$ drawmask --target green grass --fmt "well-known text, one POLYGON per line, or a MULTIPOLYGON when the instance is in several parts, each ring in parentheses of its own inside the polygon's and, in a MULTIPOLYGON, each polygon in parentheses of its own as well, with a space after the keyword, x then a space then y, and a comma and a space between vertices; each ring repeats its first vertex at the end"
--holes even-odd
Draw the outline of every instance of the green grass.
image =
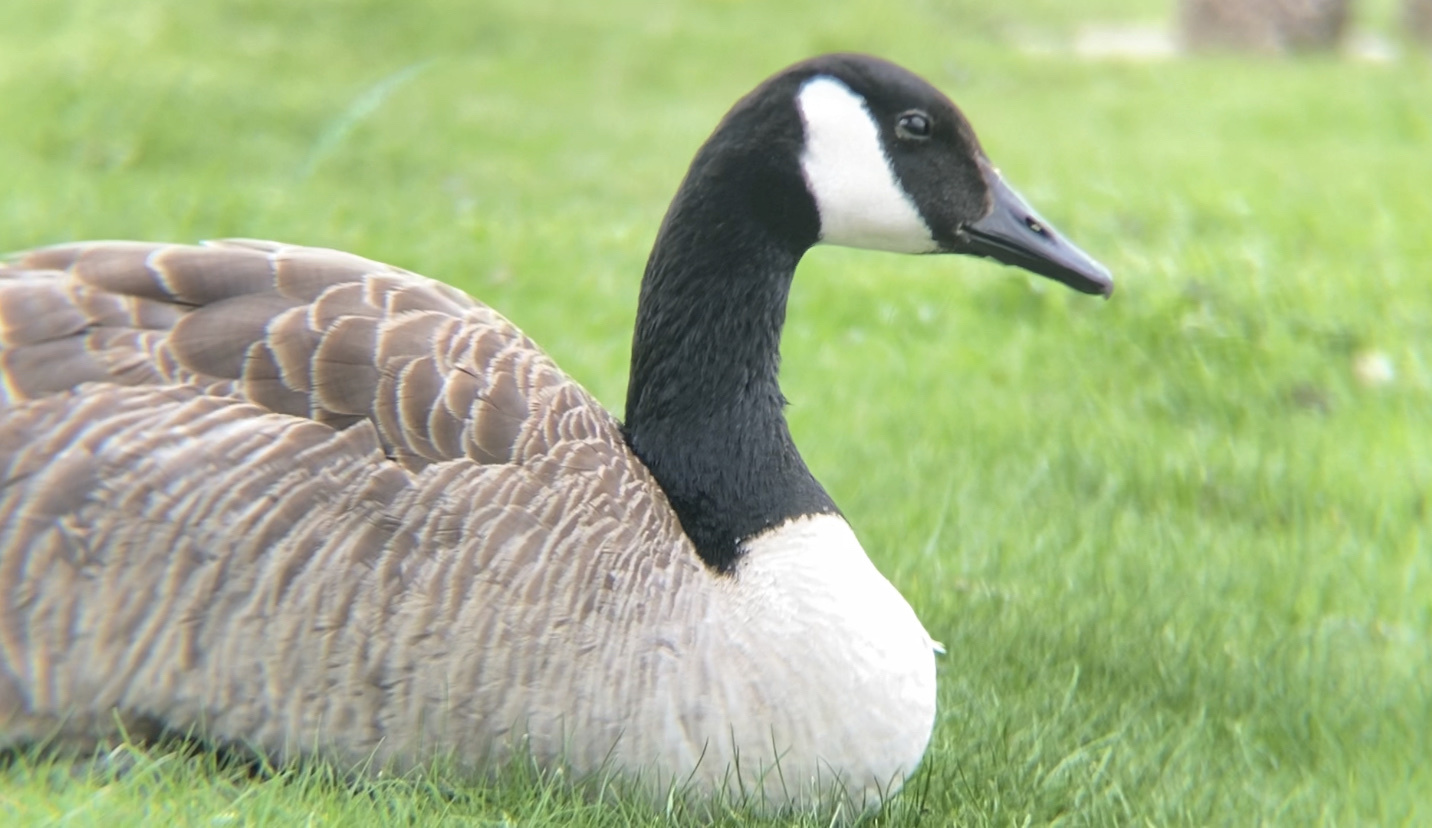
MULTIPOLYGON (((803 264, 791 302, 783 375, 797 441, 872 553, 950 652, 940 660, 940 717, 923 771, 879 821, 894 824, 1420 824, 1432 821, 1432 505, 1432 61, 1415 56, 1390 65, 1222 58, 1142 64, 1025 56, 1009 44, 1012 26, 1068 34, 1081 14, 1157 21, 1163 3, 917 0, 901 7, 830 0, 560 3, 550 0, 376 2, 48 0, 0 5, 0 251, 81 238, 268 237, 351 250, 451 281, 504 311, 610 406, 621 403, 638 278, 659 219, 693 151, 733 100, 769 73, 805 55, 838 48, 879 52, 924 73, 962 104, 996 163, 1053 222, 1117 273, 1119 292, 1106 304, 986 263, 819 248, 803 264), (1371 387, 1354 370, 1371 353, 1391 362, 1394 380, 1371 387)), ((444 775, 347 787, 322 767, 291 768, 257 779, 208 757, 141 750, 129 774, 74 774, 50 757, 24 757, 0 770, 0 820, 9 825, 656 824, 669 818, 662 808, 515 767, 495 785, 444 775)), ((747 824, 751 815, 715 804, 717 822, 747 824)))

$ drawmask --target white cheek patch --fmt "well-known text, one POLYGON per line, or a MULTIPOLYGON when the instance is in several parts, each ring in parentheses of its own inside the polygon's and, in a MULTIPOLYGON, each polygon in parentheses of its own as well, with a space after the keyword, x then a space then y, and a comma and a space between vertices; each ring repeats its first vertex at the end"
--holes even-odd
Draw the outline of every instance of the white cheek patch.
POLYGON ((937 250, 932 235, 909 194, 899 185, 890 162, 882 148, 879 130, 862 98, 838 80, 828 76, 817 76, 804 83, 796 99, 805 127, 805 143, 801 158, 803 176, 817 206, 821 227, 820 241, 828 244, 909 253, 925 253, 937 250))

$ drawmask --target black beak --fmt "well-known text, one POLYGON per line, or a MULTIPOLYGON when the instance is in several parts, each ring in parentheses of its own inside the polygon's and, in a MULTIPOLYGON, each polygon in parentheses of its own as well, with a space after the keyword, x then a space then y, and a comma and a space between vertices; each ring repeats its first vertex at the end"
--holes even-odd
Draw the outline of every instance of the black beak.
POLYGON ((1112 275, 1107 269, 1066 239, 1028 205, 1021 196, 1008 186, 996 170, 986 167, 985 176, 991 188, 992 208, 985 217, 963 228, 965 238, 959 252, 986 257, 1053 279, 1083 293, 1110 296, 1114 288, 1112 275))

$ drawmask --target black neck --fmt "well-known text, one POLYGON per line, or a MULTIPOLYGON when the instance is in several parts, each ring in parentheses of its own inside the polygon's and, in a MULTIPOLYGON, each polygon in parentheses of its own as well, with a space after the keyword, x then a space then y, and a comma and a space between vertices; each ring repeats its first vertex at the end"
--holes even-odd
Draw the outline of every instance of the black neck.
POLYGON ((625 427, 628 442, 658 480, 705 563, 719 571, 729 571, 738 560, 741 541, 796 515, 837 512, 834 503, 809 472, 792 441, 783 412, 785 401, 778 386, 779 346, 788 293, 797 263, 816 238, 819 223, 799 173, 764 156, 721 151, 719 133, 698 156, 666 217, 648 263, 641 291, 631 361, 625 427))

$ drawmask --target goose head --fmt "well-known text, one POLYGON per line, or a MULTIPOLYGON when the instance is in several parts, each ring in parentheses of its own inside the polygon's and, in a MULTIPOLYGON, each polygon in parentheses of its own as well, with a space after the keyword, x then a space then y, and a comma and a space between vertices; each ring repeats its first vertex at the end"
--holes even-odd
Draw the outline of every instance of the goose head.
POLYGON ((801 117, 804 137, 798 163, 820 220, 820 243, 911 253, 960 253, 986 257, 1051 278, 1082 292, 1109 296, 1114 285, 1109 271, 1061 235, 1008 184, 986 156, 966 118, 947 97, 924 80, 894 64, 867 56, 839 55, 812 60, 794 73, 795 105, 801 117))
POLYGON ((863 54, 834 54, 803 61, 777 73, 735 104, 698 152, 666 215, 643 278, 634 336, 625 425, 628 443, 655 475, 705 561, 727 571, 738 561, 747 540, 794 517, 838 511, 803 463, 788 434, 778 382, 779 343, 790 285, 799 259, 816 243, 918 254, 957 253, 990 258, 1045 276, 1084 293, 1108 296, 1114 285, 1109 271, 1061 235, 1001 178, 959 108, 928 82, 895 64, 863 54))
POLYGON ((735 105, 700 150, 670 212, 664 231, 687 213, 684 196, 692 193, 726 206, 725 221, 741 218, 738 211, 763 223, 782 244, 801 252, 817 243, 914 254, 955 253, 990 258, 1058 281, 1076 290, 1108 297, 1114 288, 1110 272, 1067 239, 1025 201, 988 159, 967 119, 950 99, 921 77, 891 62, 861 54, 832 54, 797 63, 767 80, 735 105))

